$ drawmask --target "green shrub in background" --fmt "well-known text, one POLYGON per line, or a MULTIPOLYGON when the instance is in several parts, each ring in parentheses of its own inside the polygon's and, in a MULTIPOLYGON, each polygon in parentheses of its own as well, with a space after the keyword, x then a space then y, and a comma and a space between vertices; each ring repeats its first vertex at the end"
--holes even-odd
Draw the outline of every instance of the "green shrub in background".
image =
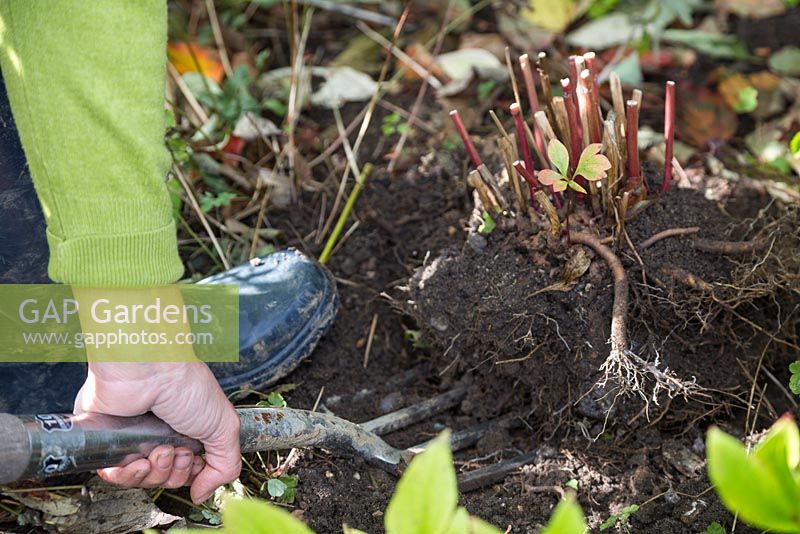
POLYGON ((710 429, 707 439, 708 475, 724 504, 745 522, 760 529, 783 533, 800 533, 800 432, 792 417, 784 416, 777 421, 762 440, 749 454, 740 441, 716 428, 710 429))
MULTIPOLYGON (((466 509, 458 506, 458 493, 456 476, 449 444, 449 433, 444 432, 422 453, 413 459, 400 481, 385 513, 385 526, 387 534, 502 534, 501 530, 477 518, 470 516, 466 509)), ((227 502, 222 515, 223 527, 220 532, 232 534, 314 534, 307 526, 283 509, 260 500, 232 500, 227 502)), ((571 495, 558 505, 549 524, 541 534, 583 534, 586 530, 586 521, 580 508, 571 495)), ((175 531, 179 534, 207 534, 207 529, 175 531)), ((344 534, 364 534, 359 530, 343 526, 344 534)))

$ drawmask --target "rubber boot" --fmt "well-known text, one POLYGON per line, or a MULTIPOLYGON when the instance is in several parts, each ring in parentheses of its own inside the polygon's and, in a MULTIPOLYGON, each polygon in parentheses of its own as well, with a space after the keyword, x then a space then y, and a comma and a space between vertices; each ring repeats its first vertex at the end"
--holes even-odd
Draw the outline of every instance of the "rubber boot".
MULTIPOLYGON (((240 284, 240 362, 209 364, 226 393, 252 389, 259 390, 286 376, 312 351, 333 320, 338 304, 335 282, 330 272, 292 248, 243 264, 198 283, 240 284)), ((47 273, 49 253, 45 235, 45 221, 35 193, 5 90, 0 77, 0 208, 0 284, 50 283, 47 273)), ((86 365, 82 363, 0 363, 0 412, 20 414, 71 412, 74 398, 86 378, 86 365)))

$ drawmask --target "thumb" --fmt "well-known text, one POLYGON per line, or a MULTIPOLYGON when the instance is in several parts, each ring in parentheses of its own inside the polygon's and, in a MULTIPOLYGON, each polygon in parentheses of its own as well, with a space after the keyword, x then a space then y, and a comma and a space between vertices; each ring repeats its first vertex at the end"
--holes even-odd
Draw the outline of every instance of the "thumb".
POLYGON ((234 412, 232 417, 227 418, 225 422, 226 430, 218 433, 218 438, 204 441, 205 455, 205 466, 192 483, 190 492, 193 503, 199 504, 207 500, 218 487, 231 482, 239 476, 242 464, 239 446, 239 419, 234 412))

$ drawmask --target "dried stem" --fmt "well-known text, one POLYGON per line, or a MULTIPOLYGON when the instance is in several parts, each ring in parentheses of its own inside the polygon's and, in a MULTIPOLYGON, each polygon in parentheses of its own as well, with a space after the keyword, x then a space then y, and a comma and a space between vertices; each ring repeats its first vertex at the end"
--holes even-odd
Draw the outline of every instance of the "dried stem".
POLYGON ((599 112, 599 107, 593 95, 594 87, 592 81, 592 76, 590 70, 586 69, 581 72, 580 76, 581 90, 579 96, 579 100, 586 113, 590 138, 592 143, 599 143, 602 139, 602 130, 599 112))
POLYGON ((540 190, 536 192, 536 199, 548 218, 550 231, 551 235, 556 238, 561 234, 561 225, 559 216, 557 210, 550 200, 545 192, 540 190))
POLYGON ((514 146, 508 138, 503 137, 498 140, 499 147, 502 154, 514 195, 517 210, 520 215, 524 214, 529 211, 530 204, 525 198, 520 181, 520 176, 514 167, 514 162, 516 159, 514 146))
MULTIPOLYGON (((519 104, 513 103, 510 107, 510 111, 513 117, 518 139, 519 151, 523 159, 526 168, 532 176, 534 173, 534 168, 532 156, 528 142, 527 135, 519 104)), ((536 189, 531 190, 532 198, 536 189)))
POLYGON ((499 205, 493 193, 487 184, 483 180, 479 171, 477 170, 471 170, 467 179, 468 184, 476 190, 484 210, 489 213, 501 213, 502 209, 499 205))
POLYGON ((600 101, 599 86, 597 73, 596 56, 595 52, 588 52, 583 55, 587 69, 591 72, 592 92, 592 99, 593 103, 597 108, 598 115, 600 115, 600 109, 599 105, 600 101))
POLYGON ((618 73, 612 72, 609 77, 610 88, 612 97, 613 107, 616 114, 620 132, 621 133, 620 140, 624 137, 625 113, 625 102, 622 90, 620 77, 618 73))
POLYGON ((636 189, 642 182, 639 159, 638 148, 638 131, 639 105, 636 100, 627 100, 627 118, 626 135, 628 174, 627 189, 631 191, 636 189))
POLYGON ((534 140, 538 149, 537 151, 543 158, 543 166, 549 166, 549 157, 547 159, 546 146, 542 138, 542 134, 537 127, 534 118, 539 109, 538 96, 537 98, 536 88, 528 55, 524 54, 519 57, 519 62, 528 98, 531 118, 533 122, 533 130, 534 140))
POLYGON ((578 161, 580 152, 582 149, 582 137, 580 120, 577 107, 572 97, 572 87, 570 79, 566 78, 561 80, 562 87, 564 92, 564 100, 567 112, 570 135, 570 143, 571 167, 576 168, 578 161))
POLYGON ((662 183, 661 194, 666 193, 670 186, 672 175, 672 166, 674 142, 675 120, 675 81, 666 81, 665 104, 665 124, 664 128, 665 144, 665 164, 664 177, 662 183))
POLYGON ((551 101, 554 113, 556 127, 558 132, 558 136, 567 147, 569 152, 571 150, 571 144, 569 122, 567 111, 564 99, 563 97, 554 97, 551 101))
POLYGON ((534 115, 534 120, 538 128, 541 132, 545 145, 549 145, 550 141, 557 138, 557 137, 545 112, 541 111, 537 111, 534 115))
POLYGON ((465 148, 466 149, 473 164, 476 168, 481 165, 482 161, 463 123, 457 110, 453 109, 450 113, 450 116, 463 143, 465 148))
POLYGON ((528 172, 523 162, 517 159, 513 164, 514 169, 525 179, 528 185, 531 198, 533 201, 536 197, 536 193, 538 189, 538 184, 535 178, 532 173, 528 172))

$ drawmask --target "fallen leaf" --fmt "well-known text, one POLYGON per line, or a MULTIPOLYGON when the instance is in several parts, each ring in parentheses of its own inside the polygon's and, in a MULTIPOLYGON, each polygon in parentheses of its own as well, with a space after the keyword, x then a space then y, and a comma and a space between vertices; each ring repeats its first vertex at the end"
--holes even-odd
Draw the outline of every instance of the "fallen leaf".
POLYGON ((269 137, 283 134, 281 129, 273 122, 252 112, 246 112, 239 120, 235 127, 232 135, 247 141, 253 140, 262 136, 269 137))
POLYGON ((446 75, 453 80, 471 80, 476 73, 482 78, 492 79, 496 81, 505 81, 508 75, 506 69, 497 57, 487 50, 479 49, 462 49, 440 55, 435 58, 446 75))
POLYGON ((479 33, 469 32, 463 34, 460 39, 459 48, 463 49, 474 48, 482 49, 490 52, 501 61, 504 61, 506 42, 498 33, 479 33))
POLYGON ((727 106, 719 94, 706 88, 681 84, 677 91, 678 101, 676 108, 676 134, 690 144, 699 148, 705 148, 710 141, 729 140, 735 133, 738 127, 738 119, 736 113, 727 106))
POLYGON ((292 189, 290 177, 281 173, 275 173, 272 169, 264 168, 259 169, 258 178, 262 184, 270 186, 270 203, 275 206, 281 208, 287 207, 291 204, 292 198, 292 189))
MULTIPOLYGON (((416 42, 411 44, 406 48, 405 53, 426 71, 427 71, 433 76, 440 80, 447 80, 447 75, 431 53, 420 43, 416 42)), ((411 80, 422 80, 420 74, 399 58, 398 63, 403 70, 405 78, 411 80)))
POLYGON ((582 25, 564 38, 568 44, 578 47, 597 50, 603 50, 615 46, 624 45, 641 37, 643 29, 641 25, 632 24, 629 14, 619 12, 615 12, 582 25))
POLYGON ((747 17, 757 19, 771 17, 779 15, 785 12, 789 6, 787 0, 716 0, 715 7, 721 11, 733 13, 741 17, 747 17))
MULTIPOLYGON (((377 91, 378 85, 370 76, 349 67, 337 67, 326 69, 322 72, 326 80, 319 89, 310 96, 311 104, 331 109, 341 107, 344 103, 366 101, 377 91)), ((319 69, 314 69, 314 74, 318 73, 319 69)))
POLYGON ((563 292, 568 291, 572 288, 573 284, 585 274, 592 263, 584 247, 573 249, 577 251, 567 260, 562 271, 561 276, 559 281, 536 291, 528 296, 531 297, 545 292, 554 291, 559 291, 563 292))
POLYGON ((511 15, 503 11, 497 10, 496 14, 499 33, 514 46, 522 50, 536 50, 543 49, 549 46, 557 35, 553 32, 539 27, 520 17, 515 14, 511 15))
POLYGON ((380 71, 383 61, 381 57, 382 46, 369 36, 364 34, 360 34, 351 39, 343 51, 331 62, 330 66, 335 67, 350 67, 364 73, 375 74, 380 71))
POLYGON ((528 7, 522 7, 518 16, 531 22, 537 26, 555 32, 561 32, 576 18, 580 15, 579 4, 578 0, 528 0, 528 7))
POLYGON ((750 83, 758 92, 758 104, 757 109, 752 112, 754 117, 762 119, 775 115, 782 112, 787 104, 781 89, 781 79, 773 73, 766 71, 755 72, 748 75, 748 79, 750 83))
POLYGON ((750 83, 748 79, 740 73, 734 73, 724 77, 717 87, 722 97, 729 107, 738 113, 744 113, 754 111, 758 104, 757 96, 758 92, 750 83))
POLYGON ((780 74, 788 76, 800 76, 800 48, 793 46, 788 46, 781 49, 770 56, 768 62, 770 69, 780 74))
POLYGON ((194 43, 188 44, 184 42, 173 42, 168 44, 167 48, 167 52, 169 60, 178 72, 182 74, 189 72, 198 72, 213 80, 217 83, 221 83, 224 76, 224 70, 222 64, 216 57, 216 52, 198 45, 194 43))
POLYGON ((615 72, 619 75, 622 86, 634 87, 641 86, 643 82, 643 76, 639 61, 639 56, 638 52, 631 52, 608 72, 615 72))

